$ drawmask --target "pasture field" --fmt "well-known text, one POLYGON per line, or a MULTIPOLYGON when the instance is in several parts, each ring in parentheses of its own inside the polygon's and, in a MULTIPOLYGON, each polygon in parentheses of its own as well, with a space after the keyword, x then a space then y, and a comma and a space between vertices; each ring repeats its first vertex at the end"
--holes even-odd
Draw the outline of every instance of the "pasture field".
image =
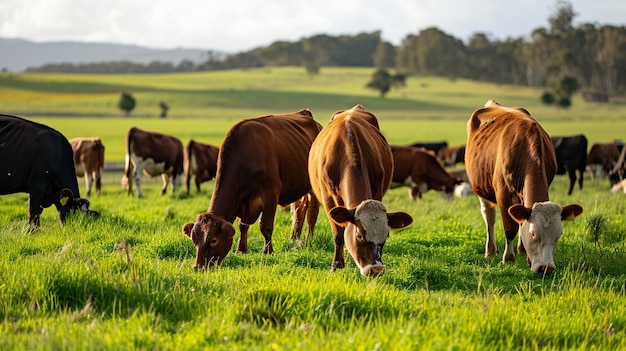
MULTIPOLYGON (((250 228, 250 254, 229 254, 220 268, 194 273, 195 248, 180 228, 208 208, 213 182, 204 183, 202 193, 179 191, 159 197, 160 179, 145 180, 143 200, 128 195, 120 184, 121 172, 106 170, 102 196, 91 196, 91 207, 102 214, 97 220, 77 214, 70 217, 65 227, 59 227, 53 207, 43 211, 41 228, 31 233, 26 229, 28 197, 23 194, 1 196, 0 204, 0 350, 216 349, 221 350, 347 350, 626 349, 626 196, 608 191, 608 179, 596 184, 586 177, 584 189, 567 196, 568 179, 558 175, 550 188, 551 200, 563 204, 580 203, 585 212, 573 222, 564 222, 564 233, 555 252, 556 273, 546 276, 531 273, 522 254, 513 263, 502 265, 499 257, 484 258, 485 231, 476 196, 445 201, 432 191, 416 202, 409 201, 406 188, 391 189, 383 200, 389 211, 407 211, 415 220, 410 227, 391 233, 382 256, 388 270, 377 278, 362 277, 349 255, 345 269, 330 273, 333 247, 328 220, 322 209, 314 235, 301 244, 290 242, 289 211, 278 210, 274 233, 274 256, 261 255, 263 240, 256 224, 250 228)), ((63 132, 67 137, 100 135, 107 149, 106 162, 123 162, 125 133, 132 125, 178 136, 185 144, 189 138, 219 144, 228 128, 244 117, 295 111, 308 106, 323 126, 333 112, 359 103, 376 114, 390 143, 405 144, 420 140, 447 140, 451 144, 465 143, 465 124, 471 112, 492 98, 506 104, 527 107, 551 135, 585 134, 591 142, 624 139, 626 106, 618 104, 590 104, 576 99, 570 111, 541 106, 538 90, 435 78, 410 77, 406 88, 392 91, 384 100, 363 87, 372 73, 372 69, 322 68, 320 75, 309 77, 302 68, 266 69, 170 75, 104 75, 0 74, 0 110, 45 123, 63 132), (115 107, 121 89, 131 91, 140 103, 131 118, 122 117, 115 107), (168 119, 157 118, 160 99, 172 106, 168 119)), ((500 254, 505 243, 499 213, 495 229, 500 254)), ((85 188, 82 177, 78 182, 83 193, 85 188)))

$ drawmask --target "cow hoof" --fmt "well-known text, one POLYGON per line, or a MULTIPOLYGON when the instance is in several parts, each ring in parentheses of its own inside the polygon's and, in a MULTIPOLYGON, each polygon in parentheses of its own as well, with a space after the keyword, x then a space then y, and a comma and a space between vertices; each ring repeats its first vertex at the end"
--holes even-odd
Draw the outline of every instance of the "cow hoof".
POLYGON ((515 261, 515 256, 512 254, 508 255, 504 255, 502 259, 502 263, 513 262, 515 261))

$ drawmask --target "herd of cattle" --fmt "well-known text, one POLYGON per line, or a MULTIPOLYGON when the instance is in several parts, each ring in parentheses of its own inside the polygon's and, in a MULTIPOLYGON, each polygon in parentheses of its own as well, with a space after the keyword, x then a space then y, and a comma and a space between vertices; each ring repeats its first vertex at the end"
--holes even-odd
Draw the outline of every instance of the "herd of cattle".
MULTIPOLYGON (((208 210, 183 226, 182 231, 193 241, 197 252, 194 270, 220 264, 233 246, 236 218, 240 233, 236 252, 247 252, 248 227, 260 218, 259 227, 265 241, 263 253, 273 254, 272 235, 277 206, 292 206, 292 240, 299 240, 305 218, 308 224, 308 235, 312 235, 321 203, 329 217, 335 248, 331 269, 345 268, 344 249, 348 252, 364 276, 376 275, 383 271, 382 253, 390 228, 402 228, 412 224, 413 218, 405 212, 388 212, 381 200, 391 186, 408 186, 411 199, 420 198, 422 193, 434 189, 447 198, 472 194, 478 195, 487 232, 485 256, 497 255, 494 233, 496 206, 500 209, 506 241, 502 262, 514 261, 513 241, 519 230, 517 253, 525 253, 530 269, 536 273, 551 273, 555 268, 553 253, 562 231, 561 221, 575 218, 584 210, 577 204, 563 206, 549 201, 548 188, 555 175, 568 173, 570 180, 568 194, 572 193, 576 180, 582 190, 584 172, 589 168, 595 180, 604 174, 610 178, 614 191, 626 191, 624 160, 626 149, 618 143, 595 143, 587 153, 587 140, 584 135, 550 138, 526 109, 506 106, 491 100, 472 114, 467 124, 467 144, 451 147, 446 142, 413 144, 409 146, 389 145, 379 128, 377 118, 360 105, 335 113, 325 127, 316 122, 309 110, 245 119, 231 127, 219 147, 191 140, 186 147, 174 136, 132 128, 127 132, 125 169, 122 183, 131 195, 134 182, 138 198, 142 197, 141 174, 163 177, 162 195, 171 181, 173 190, 185 181, 188 194, 192 177, 199 192, 201 182, 216 179, 208 210), (444 167, 465 162, 465 170, 451 172, 444 167)), ((84 176, 89 197, 95 180, 96 194, 100 194, 105 149, 99 138, 77 138, 69 140, 53 128, 14 116, 0 115, 0 195, 21 192, 29 193, 29 224, 38 228, 43 209, 55 204, 61 226, 70 211, 79 210, 95 216, 88 200, 80 197, 77 178, 84 176)))

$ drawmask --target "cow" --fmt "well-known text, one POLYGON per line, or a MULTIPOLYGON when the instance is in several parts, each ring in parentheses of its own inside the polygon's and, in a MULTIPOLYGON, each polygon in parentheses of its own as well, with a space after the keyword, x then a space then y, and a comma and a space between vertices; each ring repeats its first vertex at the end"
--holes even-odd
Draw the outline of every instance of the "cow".
POLYGON ((440 151, 448 147, 448 145, 447 141, 437 141, 435 142, 416 142, 408 146, 419 148, 423 148, 427 150, 433 151, 438 158, 440 155, 440 151))
POLYGON ((623 180, 616 182, 618 183, 613 184, 611 188, 611 192, 613 193, 624 192, 622 193, 626 194, 626 179, 623 179, 623 180))
POLYGON ((445 166, 453 166, 459 163, 464 163, 465 153, 465 145, 459 145, 455 146, 445 147, 439 150, 438 156, 445 166))
POLYGON ((605 178, 614 167, 620 155, 620 149, 617 143, 611 142, 597 142, 592 144, 587 155, 587 163, 592 179, 596 181, 600 180, 604 176, 605 178))
POLYGON ((126 138, 126 147, 125 168, 124 175, 122 179, 122 184, 128 191, 128 195, 132 194, 132 186, 131 173, 137 188, 137 196, 140 198, 144 196, 141 188, 141 181, 142 173, 152 177, 159 175, 162 177, 162 186, 161 195, 165 195, 170 179, 172 184, 172 191, 175 191, 177 187, 181 185, 183 173, 183 147, 181 141, 175 137, 151 131, 145 131, 133 126, 128 132, 126 138))
MULTIPOLYGON (((214 188, 208 211, 197 215, 195 222, 183 224, 183 233, 193 241, 197 252, 193 268, 197 270, 210 266, 219 266, 232 247, 235 230, 232 224, 238 216, 240 224, 240 236, 236 252, 247 253, 247 228, 261 216, 259 227, 265 241, 262 253, 273 254, 272 238, 275 213, 278 205, 286 206, 299 199, 312 190, 307 171, 307 161, 311 144, 322 128, 307 108, 294 113, 264 116, 243 120, 231 127, 220 147, 214 188)), ((310 205, 311 211, 316 210, 310 205)))
POLYGON ((582 213, 583 208, 577 204, 562 206, 549 200, 548 189, 555 175, 557 168, 556 158, 553 145, 548 135, 526 109, 506 106, 489 99, 484 107, 473 112, 467 124, 466 170, 474 192, 478 195, 481 205, 481 211, 487 230, 485 257, 495 255, 497 251, 494 235, 494 226, 496 218, 496 205, 500 209, 506 240, 506 244, 502 259, 503 263, 515 260, 512 243, 519 230, 520 238, 517 248, 518 253, 527 253, 527 262, 532 272, 548 274, 555 270, 553 256, 556 245, 562 233, 561 221, 573 219, 582 213))
POLYGON ((215 178, 217 167, 217 160, 219 149, 219 147, 213 145, 197 142, 191 139, 184 150, 183 169, 187 195, 190 191, 191 176, 195 177, 195 183, 197 192, 200 192, 200 184, 215 178))
POLYGON ((24 192, 29 194, 29 225, 32 230, 40 226, 40 216, 44 209, 54 204, 58 212, 59 225, 64 226, 67 217, 70 212, 79 210, 95 217, 99 216, 98 212, 90 210, 90 202, 80 196, 73 157, 72 147, 66 138, 59 132, 45 125, 10 115, 0 115, 0 163, 2 167, 0 174, 0 195, 24 192))
POLYGON ((578 179, 579 189, 582 190, 584 174, 587 164, 587 138, 581 134, 580 135, 568 136, 553 136, 551 138, 555 151, 557 166, 556 175, 564 175, 567 171, 570 181, 568 195, 571 195, 576 181, 576 172, 578 171, 578 179))
POLYGON ((90 196, 94 180, 95 180, 96 194, 100 196, 101 190, 101 178, 104 167, 104 160, 105 148, 99 137, 87 138, 78 137, 69 140, 73 150, 75 167, 76 169, 76 176, 81 177, 85 176, 85 181, 88 197, 90 196))
POLYGON ((452 177, 448 173, 434 156, 430 153, 419 148, 394 145, 391 145, 394 166, 391 187, 409 186, 409 198, 414 201, 418 198, 421 198, 422 194, 432 189, 438 191, 444 199, 452 199, 456 185, 462 183, 461 179, 452 177))
POLYGON ((389 233, 389 228, 404 228, 412 223, 412 217, 404 212, 388 213, 381 200, 390 185, 393 174, 393 157, 390 146, 380 131, 376 117, 358 104, 351 109, 336 112, 313 143, 309 157, 309 175, 314 194, 323 206, 330 220, 335 249, 331 270, 345 268, 344 245, 364 276, 378 275, 383 271, 382 254, 383 248, 389 233))
POLYGON ((622 146, 622 150, 621 150, 619 158, 611 172, 609 173, 609 177, 610 183, 612 187, 621 182, 623 184, 622 180, 625 179, 626 161, 626 147, 622 146))

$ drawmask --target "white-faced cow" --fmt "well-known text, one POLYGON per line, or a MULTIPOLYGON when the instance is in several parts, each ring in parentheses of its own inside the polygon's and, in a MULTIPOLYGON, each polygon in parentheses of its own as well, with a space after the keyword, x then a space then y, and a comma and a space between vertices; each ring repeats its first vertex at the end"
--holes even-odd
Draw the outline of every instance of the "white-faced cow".
POLYGON ((491 99, 485 104, 485 108, 478 109, 472 115, 467 124, 466 170, 474 191, 479 196, 483 218, 487 227, 486 256, 496 255, 497 251, 494 235, 494 225, 496 218, 495 205, 499 206, 506 238, 506 244, 502 262, 514 261, 512 242, 519 230, 518 253, 527 252, 527 262, 533 272, 551 273, 555 268, 553 256, 556 245, 562 233, 562 220, 571 219, 581 214, 583 210, 581 206, 576 204, 563 206, 549 201, 548 188, 555 175, 557 167, 553 144, 547 134, 527 110, 501 105, 491 99))
POLYGON ((272 237, 275 213, 278 205, 286 206, 301 198, 311 190, 307 169, 307 160, 311 145, 322 127, 314 120, 310 110, 302 110, 296 113, 277 115, 270 115, 244 120, 236 124, 228 131, 220 148, 214 189, 208 211, 197 215, 195 223, 188 223, 183 226, 183 232, 195 243, 197 254, 194 269, 204 268, 208 265, 219 265, 232 247, 235 230, 232 224, 237 217, 240 221, 240 236, 237 248, 238 252, 247 252, 247 228, 262 214, 259 224, 260 230, 265 240, 263 252, 267 254, 273 253, 272 237))
POLYGON ((172 191, 182 184, 183 168, 183 146, 179 139, 174 137, 156 132, 146 131, 134 127, 129 130, 126 139, 126 149, 125 172, 121 183, 128 189, 128 194, 132 194, 132 183, 134 179, 136 185, 138 197, 142 197, 141 181, 142 173, 152 177, 161 175, 163 184, 162 186, 161 195, 165 194, 170 180, 172 184, 172 191))
POLYGON ((91 196, 91 189, 95 180, 96 194, 100 196, 101 190, 101 178, 104 166, 104 158, 105 148, 99 138, 95 137, 93 138, 74 138, 69 141, 72 147, 74 155, 74 160, 76 171, 76 176, 81 177, 85 176, 85 181, 87 192, 87 196, 91 196))
POLYGON ((579 189, 583 189, 583 184, 584 172, 587 166, 587 138, 581 134, 582 135, 568 136, 554 136, 550 138, 554 146, 556 158, 557 166, 556 174, 561 175, 565 174, 567 171, 570 181, 568 195, 571 195, 576 181, 576 172, 578 171, 578 179, 579 189))
POLYGON ((587 155, 587 163, 592 179, 597 182, 603 177, 607 177, 612 169, 613 169, 620 155, 620 151, 619 145, 613 142, 597 142, 592 144, 587 155))
POLYGON ((359 268, 361 273, 366 276, 380 274, 384 268, 382 261, 383 248, 389 233, 389 228, 402 228, 412 223, 412 217, 404 212, 388 213, 381 201, 391 182, 393 171, 393 158, 390 147, 379 129, 376 117, 358 104, 353 109, 336 112, 314 142, 309 157, 309 174, 314 194, 324 206, 330 220, 335 247, 332 269, 345 268, 344 245, 359 268))
POLYGON ((462 183, 461 179, 451 177, 437 159, 430 153, 420 148, 392 145, 391 148, 394 164, 391 188, 403 186, 409 186, 409 196, 413 201, 417 198, 421 198, 422 194, 430 190, 435 190, 439 192, 444 199, 452 199, 456 185, 462 183))
POLYGON ((200 184, 212 179, 216 176, 217 168, 217 162, 219 147, 212 145, 190 140, 184 150, 184 159, 183 163, 184 167, 186 191, 188 195, 190 191, 190 184, 192 175, 195 179, 195 183, 197 191, 200 192, 200 184))
POLYGON ((626 185, 623 180, 626 178, 626 147, 622 147, 622 151, 621 149, 620 155, 613 169, 609 174, 609 178, 611 187, 615 187, 616 184, 621 183, 622 185, 626 185))
POLYGON ((58 212, 58 217, 60 225, 64 224, 69 211, 79 210, 98 217, 98 212, 89 209, 90 204, 87 199, 80 198, 73 157, 72 149, 67 139, 59 132, 47 126, 17 117, 6 115, 0 115, 0 163, 2 167, 0 174, 0 195, 24 192, 30 194, 29 205, 29 223, 34 229, 40 225, 40 216, 44 208, 49 207, 54 204, 58 212))

